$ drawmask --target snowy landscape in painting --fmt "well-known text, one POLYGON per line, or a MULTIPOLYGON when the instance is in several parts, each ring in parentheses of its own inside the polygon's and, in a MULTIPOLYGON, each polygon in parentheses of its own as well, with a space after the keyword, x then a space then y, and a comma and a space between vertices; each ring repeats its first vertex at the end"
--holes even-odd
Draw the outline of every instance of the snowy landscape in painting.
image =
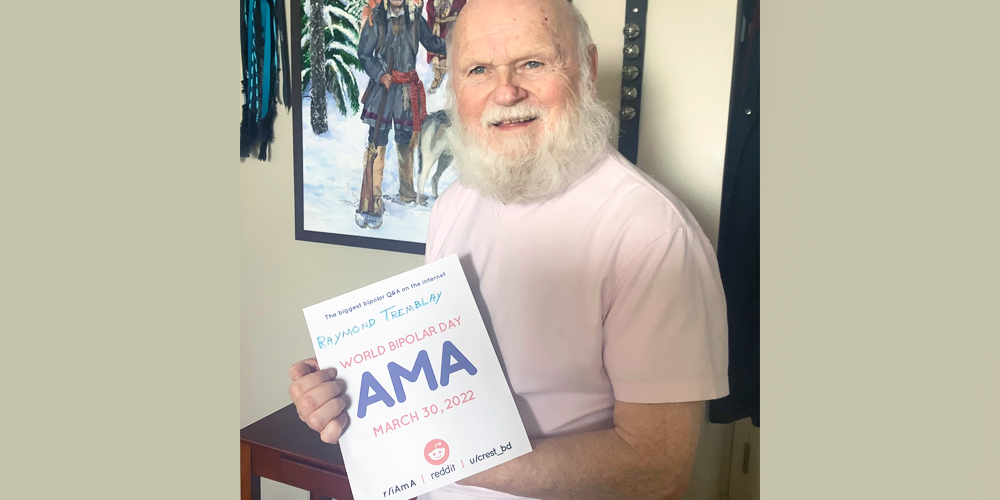
MULTIPOLYGON (((363 161, 369 127, 360 120, 361 111, 347 117, 339 113, 331 95, 327 93, 328 131, 317 136, 310 127, 310 94, 306 89, 303 94, 302 106, 304 230, 353 235, 421 243, 425 242, 431 208, 435 200, 430 198, 426 206, 411 204, 406 206, 386 201, 383 225, 379 229, 360 228, 355 222, 364 165, 363 161)), ((398 194, 399 181, 398 158, 392 132, 390 132, 382 189, 385 196, 398 194)), ((428 90, 434 76, 422 47, 417 59, 417 72, 428 90)), ((435 94, 427 93, 427 109, 429 113, 443 108, 446 101, 444 87, 446 76, 444 82, 435 94)), ((457 177, 450 167, 440 178, 439 194, 457 177)), ((370 78, 363 72, 356 70, 355 75, 359 89, 363 92, 370 78)), ((432 196, 431 182, 429 177, 423 191, 428 197, 432 196)), ((415 154, 414 163, 414 187, 417 188, 417 159, 415 154)))

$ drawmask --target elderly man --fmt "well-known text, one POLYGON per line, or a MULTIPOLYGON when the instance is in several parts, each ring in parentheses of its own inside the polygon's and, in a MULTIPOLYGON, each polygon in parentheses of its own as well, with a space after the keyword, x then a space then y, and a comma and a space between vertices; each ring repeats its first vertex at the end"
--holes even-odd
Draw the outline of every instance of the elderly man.
MULTIPOLYGON (((432 211, 426 258, 429 262, 455 252, 460 256, 506 372, 534 451, 425 496, 430 499, 489 498, 591 499, 616 498, 665 499, 682 497, 689 483, 705 401, 728 393, 725 305, 720 279, 711 246, 693 217, 678 199, 606 145, 616 121, 595 97, 597 54, 582 16, 564 0, 470 0, 462 12, 449 39, 449 111, 453 119, 452 141, 459 181, 443 193, 432 211)), ((336 442, 347 423, 342 386, 333 369, 317 371, 314 359, 292 365, 290 393, 302 418, 328 442, 336 442)))

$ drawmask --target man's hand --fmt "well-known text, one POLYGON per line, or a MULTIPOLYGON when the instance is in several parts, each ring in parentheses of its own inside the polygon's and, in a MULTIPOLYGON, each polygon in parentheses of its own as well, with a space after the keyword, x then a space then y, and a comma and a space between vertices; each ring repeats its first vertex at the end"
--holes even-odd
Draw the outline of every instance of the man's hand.
POLYGON ((345 393, 345 383, 336 377, 337 372, 335 368, 319 370, 316 358, 310 358, 291 365, 289 375, 292 381, 289 389, 289 393, 301 420, 314 430, 320 433, 321 441, 333 444, 337 443, 348 422, 348 415, 344 411, 349 402, 345 393))
POLYGON ((390 86, 392 81, 392 78, 390 74, 386 73, 381 76, 379 80, 387 90, 390 86))

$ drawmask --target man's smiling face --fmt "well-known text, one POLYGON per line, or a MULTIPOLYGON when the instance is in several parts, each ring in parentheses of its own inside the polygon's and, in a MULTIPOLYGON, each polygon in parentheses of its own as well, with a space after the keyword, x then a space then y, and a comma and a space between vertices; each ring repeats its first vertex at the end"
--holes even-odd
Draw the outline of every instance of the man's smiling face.
POLYGON ((462 184, 487 197, 506 203, 542 200, 562 192, 591 168, 607 146, 607 140, 617 125, 617 120, 596 96, 597 51, 583 17, 566 0, 470 0, 459 16, 449 47, 450 80, 447 86, 447 111, 453 122, 447 133, 450 149, 455 159, 453 166, 462 184))
POLYGON ((451 71, 458 115, 463 124, 481 138, 495 152, 506 142, 516 138, 523 140, 526 134, 536 147, 549 128, 573 104, 581 73, 577 48, 571 11, 548 2, 534 0, 470 1, 463 11, 454 35, 451 71))

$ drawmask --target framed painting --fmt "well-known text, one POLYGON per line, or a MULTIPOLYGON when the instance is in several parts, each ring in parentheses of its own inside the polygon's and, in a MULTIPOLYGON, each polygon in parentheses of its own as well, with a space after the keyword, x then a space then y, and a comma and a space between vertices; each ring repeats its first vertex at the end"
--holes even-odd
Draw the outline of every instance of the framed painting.
POLYGON ((296 239, 420 254, 424 252, 430 213, 438 194, 458 177, 450 167, 452 159, 444 143, 449 120, 444 111, 446 75, 443 39, 466 0, 293 0, 291 12, 296 239))

